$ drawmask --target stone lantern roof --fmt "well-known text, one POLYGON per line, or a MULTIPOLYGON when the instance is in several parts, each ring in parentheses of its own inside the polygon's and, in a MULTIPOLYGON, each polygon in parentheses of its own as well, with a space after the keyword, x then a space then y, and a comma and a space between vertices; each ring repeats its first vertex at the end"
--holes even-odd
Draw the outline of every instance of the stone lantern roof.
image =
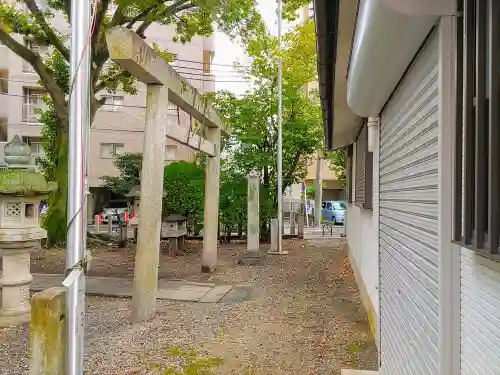
POLYGON ((4 147, 5 161, 9 168, 0 172, 0 194, 8 195, 29 196, 38 196, 47 194, 57 190, 57 183, 53 182, 47 182, 42 174, 34 171, 30 163, 30 148, 17 135, 4 147))

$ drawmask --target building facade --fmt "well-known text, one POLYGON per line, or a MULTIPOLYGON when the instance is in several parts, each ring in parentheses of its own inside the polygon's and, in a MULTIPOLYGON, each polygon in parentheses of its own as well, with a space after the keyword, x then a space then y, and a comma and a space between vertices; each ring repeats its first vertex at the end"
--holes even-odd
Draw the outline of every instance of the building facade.
MULTIPOLYGON (((104 90, 96 96, 106 97, 106 104, 97 112, 90 131, 89 154, 89 168, 88 181, 91 193, 89 200, 89 215, 93 215, 103 202, 110 198, 101 187, 102 183, 101 176, 116 176, 118 172, 113 163, 113 155, 125 152, 142 152, 145 118, 146 88, 144 84, 137 83, 138 94, 131 95, 121 92, 111 94, 104 90)), ((33 161, 44 153, 41 144, 41 125, 38 120, 37 110, 44 107, 42 96, 46 93, 38 84, 38 76, 30 65, 4 46, 0 45, 0 136, 0 142, 7 142, 16 134, 22 137, 24 141, 30 144, 33 161)), ((212 73, 211 66, 215 48, 213 37, 196 37, 188 44, 175 43, 171 40, 175 34, 175 27, 153 24, 147 31, 146 40, 149 44, 156 43, 161 49, 166 49, 176 57, 172 64, 195 87, 201 92, 211 92, 215 90, 215 77, 212 73)), ((165 163, 180 160, 193 161, 195 156, 192 150, 166 138, 165 151, 165 163)), ((172 105, 166 120, 176 122, 186 127, 192 126, 192 121, 189 115, 172 105)), ((46 48, 36 45, 31 41, 18 36, 18 40, 42 55, 48 52, 46 48)), ((64 32, 68 27, 67 21, 56 16, 52 23, 57 30, 64 32)), ((112 3, 109 9, 110 14, 116 9, 112 3)), ((40 1, 41 7, 45 3, 40 1)))
POLYGON ((348 201, 346 228, 350 260, 380 353, 380 375, 495 375, 500 373, 500 358, 496 350, 500 344, 500 259, 499 255, 500 211, 500 172, 498 168, 500 135, 499 90, 500 3, 494 0, 435 0, 431 1, 395 0, 326 1, 316 0, 315 4, 324 16, 318 23, 319 70, 325 123, 328 135, 327 146, 333 149, 344 149, 347 157, 348 201))

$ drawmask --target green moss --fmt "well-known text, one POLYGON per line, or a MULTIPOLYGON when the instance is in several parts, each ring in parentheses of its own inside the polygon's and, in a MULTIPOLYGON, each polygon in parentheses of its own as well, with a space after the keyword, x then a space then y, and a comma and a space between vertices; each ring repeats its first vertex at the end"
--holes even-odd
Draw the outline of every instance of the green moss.
POLYGON ((32 364, 37 366, 40 370, 39 374, 50 375, 64 375, 64 350, 65 346, 64 339, 65 334, 64 317, 64 289, 60 288, 53 288, 35 295, 32 300, 32 318, 30 326, 30 356, 32 364))
POLYGON ((53 182, 47 182, 42 174, 33 171, 22 169, 8 169, 0 172, 0 193, 10 195, 32 196, 49 194, 57 189, 57 184, 53 182))

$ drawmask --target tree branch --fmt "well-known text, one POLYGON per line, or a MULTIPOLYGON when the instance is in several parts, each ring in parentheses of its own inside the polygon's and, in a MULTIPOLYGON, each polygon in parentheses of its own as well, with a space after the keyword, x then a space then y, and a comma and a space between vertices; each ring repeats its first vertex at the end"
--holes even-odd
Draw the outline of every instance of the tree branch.
POLYGON ((94 51, 97 46, 97 43, 101 40, 101 36, 100 34, 104 23, 104 19, 106 15, 111 0, 101 0, 99 5, 99 9, 97 11, 94 34, 92 36, 92 51, 94 51))
POLYGON ((46 89, 54 104, 57 116, 63 127, 68 127, 68 108, 65 99, 64 93, 58 85, 53 77, 53 73, 43 62, 39 54, 33 52, 22 44, 18 42, 7 33, 4 29, 0 28, 0 41, 17 55, 31 64, 39 76, 45 89, 46 89))
MULTIPOLYGON (((158 17, 165 17, 168 15, 175 15, 175 13, 195 7, 196 6, 189 2, 192 0, 182 0, 166 8, 158 17)), ((144 21, 137 29, 136 32, 141 38, 145 39, 145 33, 147 29, 154 21, 153 19, 144 21)))
POLYGON ((24 0, 26 5, 35 18, 41 28, 46 35, 50 44, 58 50, 64 57, 69 62, 70 56, 69 49, 65 47, 61 39, 55 34, 54 30, 50 27, 35 1, 36 0, 24 0))

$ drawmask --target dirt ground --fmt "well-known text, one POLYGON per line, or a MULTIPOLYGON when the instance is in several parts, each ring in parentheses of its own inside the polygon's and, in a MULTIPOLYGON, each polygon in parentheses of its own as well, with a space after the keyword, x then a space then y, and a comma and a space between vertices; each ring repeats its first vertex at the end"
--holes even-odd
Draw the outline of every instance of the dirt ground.
MULTIPOLYGON (((200 253, 202 249, 202 241, 187 241, 183 251, 176 257, 168 256, 168 242, 162 242, 161 246, 159 274, 160 278, 178 279, 201 282, 210 280, 214 275, 201 273, 200 253)), ((131 246, 123 249, 111 246, 91 249, 92 257, 89 276, 118 277, 132 277, 134 272, 135 247, 131 246)), ((65 267, 65 249, 49 249, 41 252, 41 260, 33 256, 31 262, 31 273, 63 274, 65 267)), ((230 244, 222 244, 219 252, 218 273, 222 272, 234 266, 240 252, 244 252, 247 244, 243 241, 234 241, 230 244)), ((263 244, 264 248, 268 246, 263 244)))
MULTIPOLYGON (((220 252, 220 265, 216 273, 210 275, 200 274, 199 244, 190 244, 188 254, 174 259, 162 254, 160 272, 162 276, 191 280, 249 284, 254 287, 249 299, 240 303, 224 304, 208 304, 173 301, 159 301, 156 319, 144 324, 132 324, 129 320, 130 300, 98 297, 88 297, 86 339, 86 375, 164 375, 169 367, 179 362, 169 354, 169 349, 179 346, 185 350, 192 348, 204 355, 220 358, 225 362, 213 371, 217 375, 258 375, 339 375, 342 368, 376 369, 377 351, 369 330, 367 318, 359 299, 359 294, 348 262, 345 242, 341 240, 317 243, 294 240, 284 242, 284 248, 290 252, 286 257, 268 257, 264 265, 248 267, 234 265, 238 252, 244 250, 244 244, 222 245, 220 252)), ((0 329, 0 375, 27 375, 27 327, 0 329)), ((104 276, 131 275, 133 271, 133 252, 100 250, 95 252, 91 274, 104 276)), ((33 261, 33 272, 61 272, 64 262, 59 251, 50 251, 44 260, 33 261)))

